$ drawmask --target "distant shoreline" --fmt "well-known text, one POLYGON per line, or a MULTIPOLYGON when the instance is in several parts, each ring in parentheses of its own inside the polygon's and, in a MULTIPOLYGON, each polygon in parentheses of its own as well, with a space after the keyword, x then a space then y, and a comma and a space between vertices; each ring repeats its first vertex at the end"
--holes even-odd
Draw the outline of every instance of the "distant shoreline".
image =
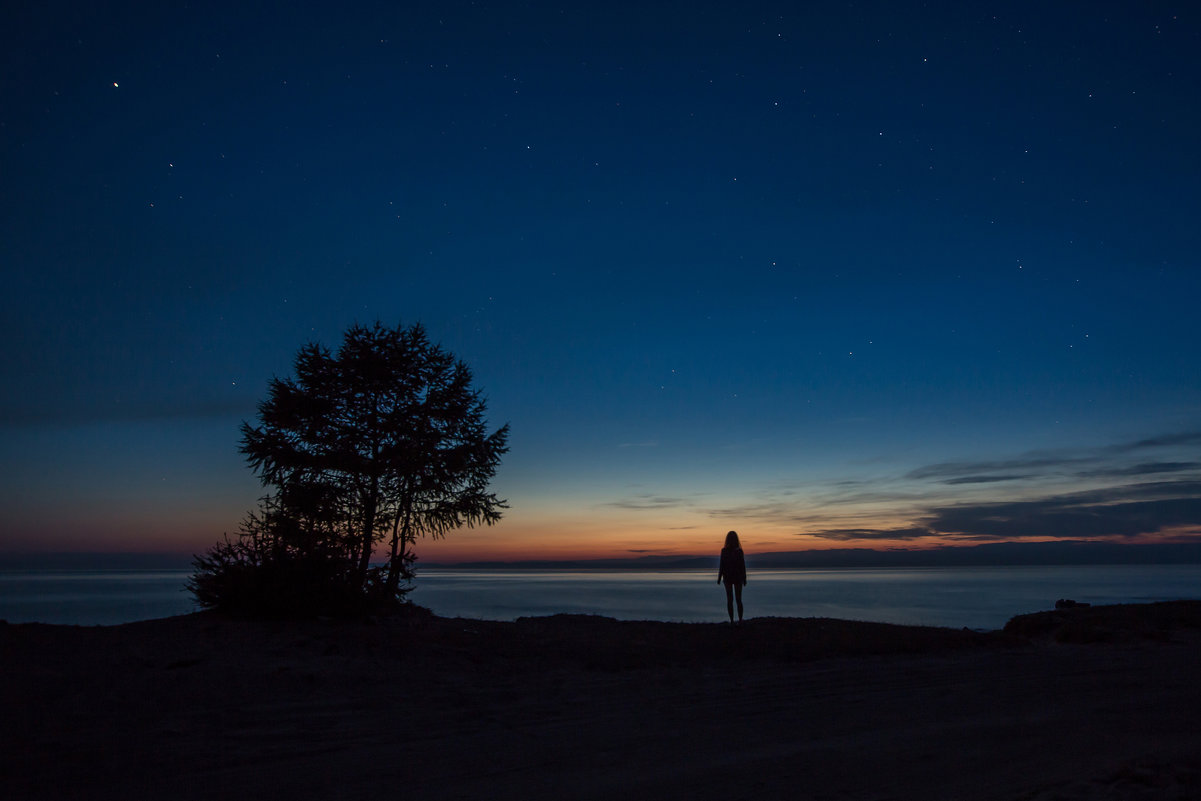
MULTIPOLYGON (((840 549, 747 553, 748 569, 831 568, 1059 566, 1179 564, 1201 564, 1201 543, 1123 544, 1082 541, 986 544, 971 546, 948 546, 923 550, 840 549)), ((626 569, 630 570, 717 569, 717 553, 711 556, 647 556, 607 559, 486 561, 418 563, 418 567, 446 569, 626 569)))
MULTIPOLYGON (((968 546, 947 546, 923 550, 840 549, 747 553, 748 568, 761 570, 803 568, 872 568, 1050 566, 1201 564, 1201 542, 1129 544, 1082 541, 1003 543, 968 546)), ((716 569, 717 555, 649 555, 615 558, 523 560, 418 561, 417 569, 530 570, 565 570, 582 569, 643 571, 716 569)), ((33 570, 191 570, 193 555, 158 553, 61 553, 27 552, 23 553, 0 553, 0 571, 33 570)))

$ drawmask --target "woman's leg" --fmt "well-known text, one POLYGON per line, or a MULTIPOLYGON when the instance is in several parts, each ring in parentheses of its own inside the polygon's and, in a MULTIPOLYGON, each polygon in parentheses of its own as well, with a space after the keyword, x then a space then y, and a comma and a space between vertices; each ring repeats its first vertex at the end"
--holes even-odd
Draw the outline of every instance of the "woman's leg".
MULTIPOLYGON (((737 602, 738 618, 740 622, 743 620, 743 604, 741 598, 741 594, 742 584, 735 582, 733 585, 734 593, 737 602)), ((731 609, 730 615, 732 621, 733 614, 731 609)), ((729 585, 727 585, 727 594, 729 594, 729 585)))
POLYGON ((733 582, 724 582, 725 590, 727 601, 727 608, 730 621, 733 622, 734 618, 734 611, 733 598, 735 583, 733 582))

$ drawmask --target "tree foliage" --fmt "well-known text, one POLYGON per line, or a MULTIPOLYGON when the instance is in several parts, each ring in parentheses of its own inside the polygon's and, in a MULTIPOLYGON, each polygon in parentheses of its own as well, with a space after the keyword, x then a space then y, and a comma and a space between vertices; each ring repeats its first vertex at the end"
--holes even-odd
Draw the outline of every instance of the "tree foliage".
MULTIPOLYGON (((469 367, 429 340, 422 326, 388 328, 378 323, 371 327, 356 325, 347 331, 336 354, 318 344, 305 345, 295 357, 294 377, 273 379, 258 412, 259 425, 243 423, 240 449, 271 494, 263 499, 261 510, 248 516, 236 540, 227 540, 197 559, 192 588, 202 606, 225 607, 229 593, 250 597, 249 606, 271 607, 253 598, 263 593, 230 583, 306 584, 335 607, 371 606, 400 600, 412 575, 413 543, 421 536, 438 538, 461 526, 492 525, 506 506, 488 487, 506 447, 508 425, 488 434, 483 397, 473 387, 469 367), (370 566, 381 547, 384 560, 381 566, 370 566)), ((270 592, 290 596, 296 587, 270 592)))

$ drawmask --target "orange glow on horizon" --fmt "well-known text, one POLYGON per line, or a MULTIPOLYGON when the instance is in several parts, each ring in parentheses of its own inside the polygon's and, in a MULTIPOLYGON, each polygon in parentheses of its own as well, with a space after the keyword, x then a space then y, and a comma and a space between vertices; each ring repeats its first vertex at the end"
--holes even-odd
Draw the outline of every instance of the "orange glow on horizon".
MULTIPOLYGON (((442 539, 419 538, 414 549, 421 564, 497 561, 557 561, 603 559, 635 559, 646 556, 716 556, 730 527, 738 531, 747 554, 855 549, 886 550, 923 550, 1014 542, 1029 543, 1062 541, 1053 537, 1011 539, 966 537, 952 534, 894 538, 856 537, 857 531, 903 531, 912 527, 912 520, 844 510, 841 518, 807 519, 803 528, 794 521, 728 516, 689 510, 627 509, 583 505, 574 509, 555 504, 509 510, 496 526, 457 529, 442 539)), ((167 504, 148 504, 136 510, 65 508, 39 519, 19 515, 9 520, 10 528, 1 551, 13 553, 25 552, 152 553, 188 556, 204 553, 227 534, 234 539, 243 513, 175 502, 168 515, 167 504)), ((1094 537, 1092 541, 1131 544, 1197 542, 1201 537, 1201 528, 1181 526, 1135 537, 1094 537)))

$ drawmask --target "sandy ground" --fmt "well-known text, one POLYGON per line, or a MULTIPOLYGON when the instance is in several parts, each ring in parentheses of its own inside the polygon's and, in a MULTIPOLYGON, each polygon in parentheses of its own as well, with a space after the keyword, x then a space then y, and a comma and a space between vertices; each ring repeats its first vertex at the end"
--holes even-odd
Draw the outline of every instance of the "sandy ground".
POLYGON ((419 798, 739 799, 1078 799, 1201 798, 1201 602, 1050 613, 1014 621, 1008 632, 987 634, 813 619, 754 619, 743 625, 632 623, 569 615, 501 623, 419 616, 373 622, 252 622, 197 615, 112 627, 0 625, 0 799, 419 798))

